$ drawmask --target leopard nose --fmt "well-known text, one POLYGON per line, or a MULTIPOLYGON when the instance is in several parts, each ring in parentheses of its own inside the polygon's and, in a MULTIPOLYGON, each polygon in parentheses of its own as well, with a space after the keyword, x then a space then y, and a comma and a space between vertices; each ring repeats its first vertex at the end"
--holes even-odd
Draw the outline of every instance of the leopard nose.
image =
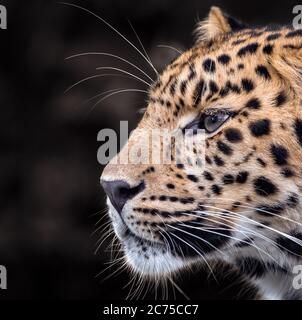
POLYGON ((144 190, 145 186, 144 182, 139 183, 137 186, 133 187, 130 186, 126 181, 120 180, 109 181, 101 180, 101 184, 103 188, 110 200, 112 204, 119 214, 121 214, 123 208, 127 201, 131 199, 144 190))

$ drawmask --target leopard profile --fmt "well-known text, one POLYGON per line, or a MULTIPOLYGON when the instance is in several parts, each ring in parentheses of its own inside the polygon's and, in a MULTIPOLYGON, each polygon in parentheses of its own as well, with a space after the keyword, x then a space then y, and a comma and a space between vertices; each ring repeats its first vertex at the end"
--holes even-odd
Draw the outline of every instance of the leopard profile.
POLYGON ((251 28, 224 14, 218 7, 212 7, 207 18, 198 24, 196 44, 167 66, 150 89, 147 107, 142 119, 128 141, 127 145, 117 157, 122 155, 138 141, 140 129, 166 129, 170 131, 199 128, 205 130, 205 165, 193 174, 182 164, 114 164, 113 161, 106 166, 101 177, 101 183, 108 196, 109 213, 116 233, 122 245, 126 261, 132 269, 146 277, 164 277, 199 263, 203 264, 209 261, 223 260, 232 265, 254 286, 256 299, 302 299, 302 290, 293 289, 293 267, 302 263, 302 31, 288 26, 251 28))

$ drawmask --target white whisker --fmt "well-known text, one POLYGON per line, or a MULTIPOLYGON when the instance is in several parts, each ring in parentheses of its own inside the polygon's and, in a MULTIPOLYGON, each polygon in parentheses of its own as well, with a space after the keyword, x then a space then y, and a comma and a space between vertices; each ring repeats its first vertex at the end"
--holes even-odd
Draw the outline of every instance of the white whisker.
POLYGON ((91 111, 100 103, 110 97, 116 94, 127 92, 137 92, 148 93, 147 91, 138 89, 126 89, 122 90, 116 91, 107 95, 101 99, 96 102, 93 106, 90 111, 91 111))
POLYGON ((236 237, 226 235, 218 232, 205 229, 197 227, 194 227, 189 225, 185 225, 186 227, 196 229, 200 229, 206 232, 208 232, 214 234, 215 234, 228 238, 244 243, 249 244, 257 249, 258 249, 266 255, 270 257, 278 266, 279 264, 279 262, 277 260, 262 249, 252 244, 251 244, 244 240, 240 239, 236 237))
POLYGON ((186 293, 185 295, 185 292, 173 281, 171 277, 168 277, 169 280, 173 286, 174 287, 183 295, 185 299, 190 300, 190 299, 186 293))
POLYGON ((104 52, 87 52, 83 53, 75 54, 65 58, 65 60, 67 60, 71 59, 88 55, 98 55, 112 57, 124 62, 129 65, 133 67, 140 72, 146 76, 149 80, 153 82, 154 81, 147 73, 137 66, 128 60, 121 57, 117 55, 104 52))
POLYGON ((149 87, 152 84, 135 75, 130 72, 127 71, 119 68, 111 67, 97 67, 96 70, 113 70, 118 71, 125 74, 130 76, 140 81, 145 84, 149 87))
POLYGON ((95 95, 88 99, 83 102, 83 104, 86 104, 93 100, 97 98, 105 95, 109 93, 121 90, 127 90, 127 88, 114 88, 116 89, 112 89, 105 91, 104 91, 95 95))
MULTIPOLYGON (((192 249, 201 257, 208 267, 211 273, 215 279, 216 279, 216 278, 212 269, 205 257, 204 257, 200 251, 199 251, 193 246, 186 241, 179 237, 173 233, 170 234, 187 245, 192 249)), ((175 227, 173 228, 176 229, 179 231, 183 232, 184 231, 175 227)), ((169 227, 171 227, 170 224, 169 227)))
POLYGON ((115 32, 128 43, 131 47, 137 51, 148 64, 153 70, 158 77, 158 73, 154 66, 152 64, 138 48, 122 34, 115 28, 109 23, 104 19, 98 15, 87 9, 78 5, 70 3, 64 2, 58 2, 61 4, 77 8, 84 11, 89 14, 95 17, 106 25, 115 32))
POLYGON ((131 22, 130 21, 129 19, 128 22, 136 37, 144 53, 144 54, 150 63, 154 66, 146 50, 145 49, 145 48, 139 36, 138 35, 138 34, 134 28, 131 22))
POLYGON ((167 48, 177 52, 177 53, 181 55, 182 53, 183 55, 183 51, 180 50, 172 46, 168 45, 157 45, 157 47, 162 48, 167 48))
MULTIPOLYGON (((269 230, 273 231, 291 240, 297 244, 301 246, 302 246, 302 241, 299 239, 295 237, 289 235, 279 230, 273 228, 269 226, 263 224, 255 220, 249 218, 238 213, 227 210, 226 211, 238 216, 242 218, 248 219, 248 220, 253 222, 255 224, 260 225, 264 227, 269 230)), ((211 206, 203 205, 205 207, 213 208, 218 209, 220 209, 219 208, 211 206)), ((277 215, 278 217, 280 216, 278 215, 277 215)), ((296 221, 291 221, 294 222, 296 221)), ((266 212, 268 212, 267 210, 266 212)), ((289 220, 291 220, 290 218, 289 220)))
POLYGON ((141 80, 130 77, 132 76, 128 76, 117 74, 99 74, 91 76, 90 76, 80 80, 66 89, 64 92, 65 94, 75 87, 79 85, 80 84, 92 79, 104 77, 110 76, 113 77, 119 77, 119 78, 123 77, 131 79, 138 81, 142 81, 141 80))

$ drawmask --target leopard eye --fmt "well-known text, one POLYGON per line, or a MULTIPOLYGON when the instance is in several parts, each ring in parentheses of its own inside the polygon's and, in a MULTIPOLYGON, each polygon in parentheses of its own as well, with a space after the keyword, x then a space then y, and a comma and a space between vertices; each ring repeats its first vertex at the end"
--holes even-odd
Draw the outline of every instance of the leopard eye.
POLYGON ((214 132, 225 123, 225 121, 229 119, 230 115, 231 114, 221 113, 216 113, 218 114, 209 115, 205 115, 203 119, 200 120, 203 121, 203 126, 207 133, 212 133, 214 132))
POLYGON ((227 110, 222 110, 217 112, 216 110, 211 113, 205 114, 201 114, 184 128, 183 127, 183 132, 188 129, 194 129, 192 130, 202 129, 206 131, 206 133, 211 134, 218 130, 233 114, 233 113, 227 110))

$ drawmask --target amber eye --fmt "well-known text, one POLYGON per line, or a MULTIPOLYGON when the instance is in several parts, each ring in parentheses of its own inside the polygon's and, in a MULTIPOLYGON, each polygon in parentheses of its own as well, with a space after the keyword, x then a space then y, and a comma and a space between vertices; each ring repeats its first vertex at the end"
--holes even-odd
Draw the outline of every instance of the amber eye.
POLYGON ((209 133, 212 133, 216 131, 230 116, 230 114, 222 113, 216 113, 218 114, 209 115, 205 115, 201 121, 203 121, 203 126, 205 130, 209 133))

